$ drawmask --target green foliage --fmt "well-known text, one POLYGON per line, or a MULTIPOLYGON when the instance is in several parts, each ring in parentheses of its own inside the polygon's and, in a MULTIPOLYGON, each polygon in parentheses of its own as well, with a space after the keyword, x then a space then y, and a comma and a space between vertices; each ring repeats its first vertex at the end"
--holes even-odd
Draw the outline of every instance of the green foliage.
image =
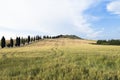
POLYGON ((97 44, 104 45, 120 45, 120 40, 107 40, 109 41, 105 40, 99 40, 98 39, 97 44))
POLYGON ((111 45, 120 45, 120 40, 110 40, 107 42, 111 45))
POLYGON ((61 37, 65 38, 76 39, 83 39, 75 35, 62 35, 61 37))
POLYGON ((63 38, 76 39, 83 39, 75 35, 57 35, 59 36, 55 36, 51 37, 54 39, 59 38, 63 38))
POLYGON ((108 42, 105 40, 99 40, 98 39, 97 44, 106 44, 108 42))

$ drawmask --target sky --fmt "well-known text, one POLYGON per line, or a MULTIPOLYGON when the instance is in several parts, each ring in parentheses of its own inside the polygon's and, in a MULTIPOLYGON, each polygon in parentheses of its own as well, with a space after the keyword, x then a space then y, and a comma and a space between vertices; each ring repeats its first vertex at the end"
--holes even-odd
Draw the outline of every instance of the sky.
POLYGON ((95 39, 93 40, 102 39, 120 39, 120 0, 0 0, 0 37, 4 36, 8 39, 12 37, 14 38, 17 36, 21 36, 25 37, 29 35, 33 36, 36 35, 49 35, 68 34, 77 35, 77 36, 88 39, 95 39))

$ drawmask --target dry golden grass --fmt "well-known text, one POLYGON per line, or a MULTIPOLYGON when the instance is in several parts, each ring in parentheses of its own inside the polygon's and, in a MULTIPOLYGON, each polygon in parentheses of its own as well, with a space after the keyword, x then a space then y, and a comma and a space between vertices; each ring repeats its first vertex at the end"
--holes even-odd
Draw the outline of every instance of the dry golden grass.
POLYGON ((95 43, 95 41, 86 40, 72 39, 66 39, 62 38, 64 39, 55 39, 43 40, 23 47, 19 47, 11 48, 0 49, 0 70, 1 68, 0 75, 0 80, 46 80, 119 80, 120 78, 120 46, 95 45, 90 43, 95 43))

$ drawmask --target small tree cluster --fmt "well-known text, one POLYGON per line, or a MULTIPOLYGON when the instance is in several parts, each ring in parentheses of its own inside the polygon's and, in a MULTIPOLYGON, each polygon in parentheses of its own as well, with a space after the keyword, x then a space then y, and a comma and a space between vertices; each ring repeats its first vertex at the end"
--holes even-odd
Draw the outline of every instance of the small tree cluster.
POLYGON ((36 40, 40 41, 38 40, 42 39, 41 36, 37 35, 36 38, 36 40))
POLYGON ((120 40, 108 40, 109 45, 120 45, 120 40))
POLYGON ((106 40, 99 40, 98 39, 97 44, 108 44, 106 40))
POLYGON ((48 36, 43 36, 43 39, 51 39, 53 37, 46 35, 48 36))
POLYGON ((120 40, 107 40, 109 41, 105 40, 99 40, 98 39, 97 44, 104 45, 120 45, 120 40))

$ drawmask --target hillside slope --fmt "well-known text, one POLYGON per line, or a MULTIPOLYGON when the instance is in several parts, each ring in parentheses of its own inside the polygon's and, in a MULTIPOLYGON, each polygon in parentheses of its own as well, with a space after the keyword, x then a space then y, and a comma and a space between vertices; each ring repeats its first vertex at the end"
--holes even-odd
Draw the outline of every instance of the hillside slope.
POLYGON ((77 39, 67 39, 61 38, 63 39, 52 39, 40 41, 29 45, 24 47, 14 48, 10 48, 0 49, 0 80, 46 80, 95 80, 93 79, 102 80, 107 80, 112 78, 114 80, 120 79, 120 49, 119 51, 120 47, 118 46, 103 46, 93 45, 89 43, 94 43, 94 41, 83 40, 77 39))

